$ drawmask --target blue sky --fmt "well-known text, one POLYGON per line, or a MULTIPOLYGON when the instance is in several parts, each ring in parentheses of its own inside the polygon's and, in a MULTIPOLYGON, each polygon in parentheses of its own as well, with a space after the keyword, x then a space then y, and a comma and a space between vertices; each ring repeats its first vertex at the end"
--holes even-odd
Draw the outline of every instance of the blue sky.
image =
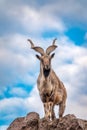
MULTIPOLYGON (((60 0, 62 1, 54 0, 42 1, 38 0, 38 1, 34 0, 30 2, 29 0, 24 0, 26 1, 20 0, 0 0, 0 130, 5 130, 12 121, 16 118, 21 116, 25 116, 29 112, 34 111, 39 113, 42 118, 44 114, 43 107, 37 89, 36 82, 39 72, 39 62, 34 55, 37 53, 30 49, 30 46, 27 41, 28 38, 31 38, 34 43, 46 49, 51 43, 52 45, 52 41, 56 36, 58 40, 56 43, 58 47, 55 52, 56 54, 52 62, 52 66, 55 71, 61 80, 62 80, 66 87, 68 95, 67 104, 65 114, 74 114, 80 118, 87 119, 87 60, 87 14, 86 16, 87 10, 87 0, 60 0)), ((55 108, 56 114, 57 112, 57 108, 55 108)))

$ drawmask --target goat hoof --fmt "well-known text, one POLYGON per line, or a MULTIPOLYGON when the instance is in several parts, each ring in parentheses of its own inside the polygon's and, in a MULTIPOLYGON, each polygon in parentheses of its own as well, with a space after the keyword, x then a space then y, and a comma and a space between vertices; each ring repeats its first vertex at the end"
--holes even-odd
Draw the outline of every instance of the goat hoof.
POLYGON ((59 117, 59 123, 62 119, 62 117, 59 117))

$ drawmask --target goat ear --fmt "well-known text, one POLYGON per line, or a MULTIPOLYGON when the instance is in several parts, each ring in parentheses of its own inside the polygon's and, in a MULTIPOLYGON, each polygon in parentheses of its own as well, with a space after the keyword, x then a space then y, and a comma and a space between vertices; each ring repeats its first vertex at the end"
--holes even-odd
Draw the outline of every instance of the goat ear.
POLYGON ((38 55, 35 56, 40 60, 41 60, 41 57, 38 55))
POLYGON ((54 53, 50 56, 52 60, 53 56, 54 58, 55 53, 54 53))

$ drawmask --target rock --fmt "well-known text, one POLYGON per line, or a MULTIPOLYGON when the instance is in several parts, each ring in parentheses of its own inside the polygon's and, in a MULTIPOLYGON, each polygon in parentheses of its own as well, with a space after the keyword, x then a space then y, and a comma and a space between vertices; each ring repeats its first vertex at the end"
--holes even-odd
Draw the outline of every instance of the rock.
POLYGON ((24 126, 25 125, 24 120, 25 118, 24 117, 20 117, 20 118, 15 119, 11 124, 7 130, 21 130, 22 126, 24 126))
POLYGON ((7 130, 87 130, 87 121, 85 120, 80 119, 76 118, 76 116, 72 114, 69 114, 65 116, 60 120, 58 119, 53 120, 55 121, 48 121, 44 119, 45 118, 40 119, 39 114, 34 112, 32 112, 26 115, 28 116, 25 117, 21 117, 14 120, 10 125, 7 130))
POLYGON ((38 129, 39 115, 37 114, 38 113, 32 112, 26 115, 28 116, 25 117, 21 117, 14 120, 8 128, 7 130, 33 130, 31 129, 36 130, 38 129))

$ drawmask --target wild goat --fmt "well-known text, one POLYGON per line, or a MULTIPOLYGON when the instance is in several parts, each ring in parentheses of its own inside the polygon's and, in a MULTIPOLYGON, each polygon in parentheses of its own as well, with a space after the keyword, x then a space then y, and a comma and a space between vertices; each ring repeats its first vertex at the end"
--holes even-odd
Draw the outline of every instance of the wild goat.
POLYGON ((36 51, 41 54, 41 56, 37 55, 36 56, 40 61, 40 73, 38 77, 37 84, 37 85, 39 92, 40 96, 44 106, 45 118, 52 120, 55 118, 54 107, 55 105, 59 105, 59 119, 63 116, 65 108, 67 95, 66 90, 63 84, 57 76, 51 67, 51 59, 54 57, 55 53, 54 53, 51 55, 49 54, 57 48, 57 46, 55 44, 56 39, 54 39, 52 45, 47 48, 45 53, 44 50, 44 49, 40 47, 36 46, 34 46, 34 43, 29 39, 27 40, 30 42, 31 46, 31 48, 35 50, 36 51))

